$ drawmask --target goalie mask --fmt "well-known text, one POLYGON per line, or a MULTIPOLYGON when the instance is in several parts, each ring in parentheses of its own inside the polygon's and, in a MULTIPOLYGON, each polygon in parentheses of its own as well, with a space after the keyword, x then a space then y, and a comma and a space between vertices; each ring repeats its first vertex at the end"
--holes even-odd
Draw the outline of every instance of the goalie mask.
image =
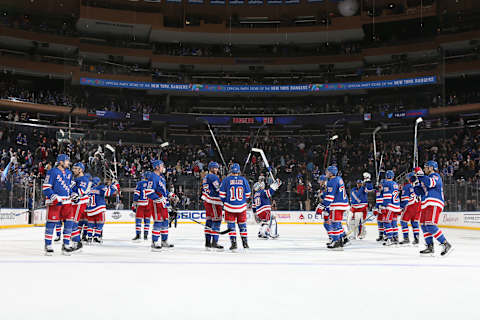
POLYGON ((254 191, 258 191, 264 189, 265 187, 265 183, 262 181, 257 182, 255 183, 253 189, 254 187, 254 191))

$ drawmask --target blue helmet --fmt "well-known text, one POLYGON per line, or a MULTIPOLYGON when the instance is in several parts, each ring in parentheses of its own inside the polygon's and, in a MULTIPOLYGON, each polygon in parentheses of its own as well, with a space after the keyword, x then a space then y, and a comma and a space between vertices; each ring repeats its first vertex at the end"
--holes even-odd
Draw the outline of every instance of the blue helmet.
POLYGON ((328 180, 326 176, 324 175, 320 175, 318 179, 319 182, 324 182, 328 180))
POLYGON ((92 180, 92 185, 95 186, 99 185, 101 183, 101 179, 98 177, 93 177, 92 180))
POLYGON ((144 179, 148 180, 151 174, 151 172, 150 171, 146 171, 141 173, 141 178, 144 179))
POLYGON ((76 163, 72 166, 75 167, 79 168, 83 171, 85 171, 85 165, 84 167, 83 163, 79 162, 76 163))
POLYGON ((410 180, 414 175, 414 173, 413 172, 409 172, 408 174, 407 172, 405 179, 409 181, 410 181, 410 180))
POLYGON ((338 173, 338 168, 335 166, 330 166, 328 167, 327 167, 326 171, 331 173, 332 175, 336 176, 338 173))
POLYGON ((219 164, 217 162, 213 162, 213 161, 209 163, 208 166, 208 170, 211 170, 213 168, 219 168, 219 164))
POLYGON ((151 163, 154 170, 164 164, 165 163, 161 160, 152 160, 151 163))
POLYGON ((59 154, 57 157, 57 162, 66 161, 66 160, 70 160, 69 156, 65 154, 59 154))
POLYGON ((240 165, 237 163, 233 163, 230 169, 230 172, 235 174, 240 173, 240 165))
POLYGON ((393 171, 391 170, 387 170, 389 171, 386 171, 385 175, 386 179, 393 179, 395 175, 393 171))
POLYGON ((426 166, 431 167, 435 170, 438 170, 438 163, 436 161, 432 160, 428 161, 427 161, 425 165, 426 166))
POLYGON ((357 179, 356 183, 358 184, 362 184, 363 182, 363 180, 359 179, 357 179))

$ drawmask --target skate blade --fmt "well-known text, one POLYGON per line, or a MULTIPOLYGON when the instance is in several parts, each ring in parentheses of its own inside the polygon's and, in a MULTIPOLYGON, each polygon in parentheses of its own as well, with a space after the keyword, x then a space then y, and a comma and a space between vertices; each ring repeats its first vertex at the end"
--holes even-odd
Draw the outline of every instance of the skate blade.
POLYGON ((159 252, 163 251, 162 248, 151 248, 151 251, 154 252, 159 252))
POLYGON ((215 248, 214 251, 215 252, 223 252, 226 250, 224 249, 215 248))
POLYGON ((229 249, 229 252, 232 253, 238 253, 238 249, 229 249))
POLYGON ((344 248, 342 247, 338 248, 327 248, 331 251, 344 251, 344 248))
POLYGON ((422 254, 420 252, 420 257, 424 257, 428 258, 435 257, 435 254, 434 253, 422 254))
POLYGON ((62 252, 62 255, 66 256, 70 256, 73 254, 69 252, 62 252))
POLYGON ((47 256, 53 256, 53 252, 45 252, 44 255, 47 256))

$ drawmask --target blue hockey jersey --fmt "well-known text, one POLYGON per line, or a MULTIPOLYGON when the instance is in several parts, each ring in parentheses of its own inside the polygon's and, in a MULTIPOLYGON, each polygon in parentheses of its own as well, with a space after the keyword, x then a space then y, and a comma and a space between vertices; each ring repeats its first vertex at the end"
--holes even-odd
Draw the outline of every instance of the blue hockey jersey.
POLYGON ((327 182, 326 192, 324 200, 322 201, 322 205, 331 210, 349 210, 350 207, 348 198, 343 179, 340 177, 336 176, 332 178, 327 182))
POLYGON ((401 212, 400 203, 400 191, 398 185, 395 181, 391 180, 386 180, 383 184, 383 206, 387 209, 393 212, 401 212))
POLYGON ((251 197, 251 190, 248 181, 244 177, 231 175, 227 177, 222 181, 219 194, 222 201, 224 205, 224 209, 229 212, 236 213, 244 212, 247 208, 246 200, 251 197))
POLYGON ((133 199, 134 202, 136 202, 137 206, 144 206, 148 205, 148 199, 146 193, 148 182, 147 180, 142 180, 137 183, 136 188, 134 192, 133 199))
POLYGON ((403 209, 411 205, 415 204, 416 200, 416 197, 413 186, 409 183, 406 183, 403 188, 402 192, 400 205, 402 209, 403 209))
POLYGON ((351 206, 354 208, 363 208, 368 205, 368 197, 367 192, 373 191, 373 187, 371 183, 366 183, 366 185, 359 188, 357 187, 352 188, 350 196, 351 206))
POLYGON ((145 193, 148 198, 154 201, 157 201, 163 198, 164 198, 164 201, 168 202, 169 191, 167 190, 166 185, 166 181, 163 175, 158 175, 155 173, 150 173, 145 193))
POLYGON ((257 214, 259 214, 266 211, 271 211, 271 199, 275 192, 272 188, 270 188, 266 190, 265 189, 257 191, 254 195, 252 207, 253 212, 257 214))
POLYGON ((201 199, 208 203, 219 205, 223 204, 220 198, 220 188, 221 182, 218 176, 212 173, 208 173, 204 178, 202 184, 202 195, 201 199))
POLYGON ((63 204, 70 204, 71 202, 70 195, 71 197, 72 179, 72 172, 67 169, 63 171, 56 166, 48 171, 43 184, 42 188, 43 192, 46 197, 46 204, 53 202, 55 198, 63 204))
POLYGON ((423 209, 429 206, 435 206, 441 208, 443 211, 444 205, 443 184, 441 176, 437 173, 433 173, 427 176, 422 176, 418 177, 419 181, 426 190, 425 194, 422 198, 422 209, 423 209))
POLYGON ((89 201, 89 193, 91 186, 91 182, 90 182, 88 177, 84 175, 83 176, 74 178, 74 185, 72 189, 72 193, 76 193, 79 197, 79 201, 75 204, 87 204, 89 201))
POLYGON ((92 187, 89 194, 89 202, 87 206, 86 212, 88 216, 93 216, 102 213, 106 212, 106 203, 105 198, 110 196, 114 194, 117 190, 116 185, 106 186, 102 184, 99 185, 92 187))

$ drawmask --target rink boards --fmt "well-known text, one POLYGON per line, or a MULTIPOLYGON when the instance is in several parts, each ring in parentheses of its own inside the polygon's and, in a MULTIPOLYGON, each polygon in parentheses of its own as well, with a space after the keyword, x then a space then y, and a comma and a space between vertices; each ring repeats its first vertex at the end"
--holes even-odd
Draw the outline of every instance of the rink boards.
MULTIPOLYGON (((40 226, 44 224, 46 220, 46 209, 41 209, 35 210, 32 224, 29 224, 28 217, 28 212, 24 209, 18 209, 2 208, 0 211, 0 228, 9 228, 35 226, 40 226)), ((462 229, 480 230, 480 212, 445 212, 440 215, 439 226, 462 229)), ((279 224, 322 224, 323 220, 321 215, 317 215, 314 211, 273 211, 279 224)), ((106 219, 106 223, 116 224, 123 224, 134 223, 135 215, 133 211, 129 210, 107 210, 106 219)), ((182 210, 178 212, 178 223, 195 223, 193 220, 200 222, 205 221, 205 210, 182 210)), ((247 219, 250 224, 255 224, 255 220, 252 212, 247 210, 247 219)), ((376 224, 375 217, 366 224, 376 224)))

